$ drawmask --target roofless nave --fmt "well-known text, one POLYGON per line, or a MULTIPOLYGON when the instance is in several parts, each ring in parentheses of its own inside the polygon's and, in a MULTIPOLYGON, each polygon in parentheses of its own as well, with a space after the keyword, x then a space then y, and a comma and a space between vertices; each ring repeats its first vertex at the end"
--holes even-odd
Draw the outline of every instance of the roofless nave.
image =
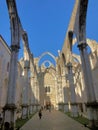
POLYGON ((62 49, 56 58, 52 53, 48 52, 43 53, 40 57, 34 58, 30 50, 28 41, 28 37, 27 33, 23 30, 22 24, 17 11, 15 0, 7 0, 7 3, 10 21, 11 31, 11 50, 7 45, 1 35, 0 38, 0 80, 1 84, 0 91, 0 111, 2 114, 4 120, 3 121, 4 130, 5 130, 5 122, 8 122, 13 129, 15 129, 15 122, 17 118, 21 117, 24 119, 26 118, 35 111, 36 111, 42 106, 51 106, 52 109, 60 110, 61 108, 65 112, 71 112, 71 115, 74 117, 81 115, 88 118, 90 123, 89 124, 90 126, 94 126, 98 125, 98 82, 97 78, 98 74, 98 46, 97 42, 86 38, 86 17, 88 2, 88 0, 76 0, 75 3, 65 39, 62 49), (18 62, 18 57, 20 45, 20 38, 23 42, 24 53, 24 57, 18 62), (55 61, 55 65, 50 61, 48 59, 39 66, 39 62, 45 55, 49 55, 55 61), (72 46, 77 42, 78 44, 78 48, 80 52, 80 56, 72 53, 72 46), (91 51, 88 55, 87 50, 87 46, 91 47, 91 51), (73 36, 77 37, 73 40, 73 36), (47 68, 46 63, 49 63, 47 68))

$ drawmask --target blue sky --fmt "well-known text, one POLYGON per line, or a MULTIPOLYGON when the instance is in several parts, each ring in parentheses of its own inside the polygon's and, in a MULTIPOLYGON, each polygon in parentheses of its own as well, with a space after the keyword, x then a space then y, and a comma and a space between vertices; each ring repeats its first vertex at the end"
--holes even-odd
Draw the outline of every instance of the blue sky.
MULTIPOLYGON (((75 0, 16 0, 19 17, 20 17, 24 30, 26 30, 28 34, 30 50, 34 55, 36 57, 40 55, 44 52, 48 51, 52 53, 53 55, 58 56, 58 52, 57 51, 62 49, 64 41, 64 39, 66 35, 66 30, 67 30, 70 19, 74 4, 75 0)), ((89 0, 87 18, 87 36, 88 38, 96 40, 98 43, 98 0, 89 0)), ((6 3, 6 0, 0 0, 0 33, 4 39, 8 44, 10 47, 10 27, 9 20, 8 11, 6 3)), ((75 48, 74 52, 78 53, 77 52, 78 48, 75 48)), ((22 48, 20 51, 20 54, 22 54, 22 48)), ((22 47, 22 42, 21 45, 22 47)))

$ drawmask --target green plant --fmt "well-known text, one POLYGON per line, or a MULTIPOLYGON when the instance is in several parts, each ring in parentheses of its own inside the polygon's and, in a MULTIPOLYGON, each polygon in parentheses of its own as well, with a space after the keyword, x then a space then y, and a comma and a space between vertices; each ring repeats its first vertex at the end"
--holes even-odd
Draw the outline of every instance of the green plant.
POLYGON ((80 123, 84 125, 86 124, 86 126, 89 122, 90 121, 86 118, 82 116, 74 117, 72 117, 70 112, 66 112, 68 113, 64 113, 67 115, 80 123))
POLYGON ((34 112, 33 114, 28 117, 30 118, 22 119, 21 118, 16 120, 16 128, 20 128, 28 121, 36 114, 34 112))

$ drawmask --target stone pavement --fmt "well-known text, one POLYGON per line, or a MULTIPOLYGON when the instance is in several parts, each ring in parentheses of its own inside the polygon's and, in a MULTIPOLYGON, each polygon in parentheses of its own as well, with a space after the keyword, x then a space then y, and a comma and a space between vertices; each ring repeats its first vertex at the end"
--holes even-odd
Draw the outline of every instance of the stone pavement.
POLYGON ((85 127, 81 124, 74 120, 70 118, 66 115, 61 112, 57 111, 54 111, 54 110, 50 112, 49 111, 45 111, 41 112, 43 113, 42 119, 39 119, 38 114, 38 113, 33 116, 33 118, 28 121, 20 130, 89 130, 89 129, 85 127))

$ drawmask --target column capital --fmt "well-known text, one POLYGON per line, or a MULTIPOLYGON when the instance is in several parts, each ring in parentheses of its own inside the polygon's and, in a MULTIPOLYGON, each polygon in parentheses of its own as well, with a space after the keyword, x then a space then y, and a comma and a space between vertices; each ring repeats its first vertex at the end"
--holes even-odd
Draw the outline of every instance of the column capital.
POLYGON ((85 103, 87 107, 98 108, 98 102, 94 101, 95 102, 89 102, 85 103))
POLYGON ((14 104, 6 104, 3 108, 3 110, 13 110, 17 109, 17 106, 14 104))
POLYGON ((12 51, 18 52, 20 48, 20 46, 15 44, 16 45, 11 45, 11 51, 14 52, 12 51))
POLYGON ((71 69, 73 67, 71 62, 68 62, 67 65, 68 69, 71 69))
POLYGON ((24 70, 27 70, 25 69, 29 70, 30 69, 29 65, 28 67, 24 67, 24 70))
POLYGON ((80 41, 78 45, 76 46, 80 49, 78 50, 82 50, 88 46, 86 42, 87 41, 80 41))
POLYGON ((78 103, 74 102, 71 102, 70 104, 72 105, 76 105, 77 107, 78 103))
POLYGON ((27 104, 23 104, 21 105, 22 109, 24 107, 28 108, 26 107, 30 106, 27 104))

